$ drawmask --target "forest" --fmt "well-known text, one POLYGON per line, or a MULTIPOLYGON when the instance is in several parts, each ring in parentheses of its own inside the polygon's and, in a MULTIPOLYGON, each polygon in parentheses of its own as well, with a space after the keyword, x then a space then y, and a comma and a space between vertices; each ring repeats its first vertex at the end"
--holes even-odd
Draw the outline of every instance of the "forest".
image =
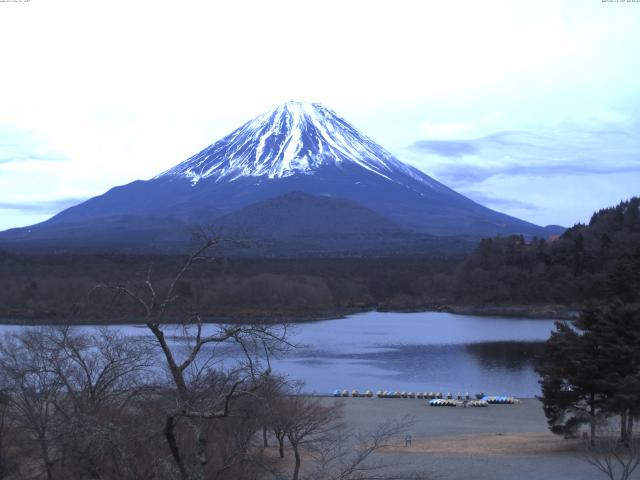
MULTIPOLYGON (((456 312, 533 315, 537 312, 550 315, 578 309, 585 303, 601 303, 607 298, 607 277, 619 268, 636 269, 640 266, 640 199, 635 197, 618 205, 595 212, 587 224, 576 224, 558 237, 544 239, 515 236, 487 238, 480 241, 476 249, 466 257, 434 257, 428 254, 399 257, 321 258, 273 258, 226 255, 222 244, 183 278, 178 286, 182 296, 207 319, 238 320, 282 319, 308 320, 373 309, 403 311, 431 309, 456 312)), ((170 256, 104 254, 33 254, 0 252, 0 317, 7 321, 126 322, 140 314, 118 296, 96 292, 94 286, 106 283, 139 286, 148 278, 165 285, 185 257, 170 256)))

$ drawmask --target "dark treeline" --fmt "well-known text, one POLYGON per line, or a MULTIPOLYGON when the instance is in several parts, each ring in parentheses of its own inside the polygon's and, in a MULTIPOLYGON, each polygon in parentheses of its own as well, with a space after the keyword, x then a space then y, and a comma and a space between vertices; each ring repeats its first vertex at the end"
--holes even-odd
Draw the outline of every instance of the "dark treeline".
MULTIPOLYGON (((278 316, 302 318, 384 307, 409 308, 443 302, 445 292, 439 288, 439 281, 453 274, 457 262, 424 258, 259 259, 229 257, 207 260, 186 275, 179 285, 186 299, 206 317, 239 317, 278 316)), ((98 283, 127 283, 131 278, 144 279, 150 270, 151 278, 160 283, 167 283, 184 258, 164 256, 76 255, 52 255, 0 254, 0 316, 11 319, 58 319, 82 322, 101 321, 108 305, 108 321, 126 320, 131 313, 130 305, 102 292, 91 292, 98 283)))
MULTIPOLYGON (((578 223, 559 237, 547 239, 526 239, 521 236, 498 237, 482 240, 474 252, 464 258, 394 257, 332 258, 274 258, 218 257, 208 261, 181 281, 182 294, 206 317, 286 317, 303 319, 371 309, 412 310, 431 308, 458 311, 515 312, 508 307, 522 307, 522 313, 529 314, 539 307, 577 307, 587 301, 596 303, 604 301, 607 289, 606 278, 620 264, 635 265, 631 259, 640 246, 640 199, 634 198, 616 206, 595 212, 588 225, 578 223)), ((128 308, 117 309, 118 299, 89 295, 95 284, 125 282, 131 278, 144 278, 149 273, 156 282, 165 282, 185 258, 178 256, 111 255, 43 255, 0 253, 0 316, 11 319, 57 319, 81 321, 101 321, 106 301, 110 304, 109 321, 127 320, 128 308)))
POLYGON ((630 259, 637 256, 640 245, 640 198, 633 198, 615 207, 604 209, 594 213, 588 225, 578 223, 558 238, 526 240, 520 236, 486 239, 482 241, 474 253, 463 261, 454 279, 453 300, 461 300, 470 304, 544 304, 582 304, 586 302, 603 302, 608 295, 607 278, 621 263, 631 268, 639 266, 630 259))

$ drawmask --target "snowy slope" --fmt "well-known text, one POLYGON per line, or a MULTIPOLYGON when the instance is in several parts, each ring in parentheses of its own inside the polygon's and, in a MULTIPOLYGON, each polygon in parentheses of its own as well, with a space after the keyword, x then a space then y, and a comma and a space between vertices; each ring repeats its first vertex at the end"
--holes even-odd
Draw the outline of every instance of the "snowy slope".
POLYGON ((255 118, 197 154, 155 178, 174 176, 188 178, 194 185, 203 179, 214 179, 218 181, 233 181, 243 177, 266 177, 270 179, 287 177, 298 174, 312 175, 322 167, 332 165, 354 164, 387 180, 402 184, 409 178, 418 181, 431 188, 441 189, 445 187, 412 167, 397 160, 394 156, 357 130, 334 112, 318 103, 309 103, 289 101, 255 118))

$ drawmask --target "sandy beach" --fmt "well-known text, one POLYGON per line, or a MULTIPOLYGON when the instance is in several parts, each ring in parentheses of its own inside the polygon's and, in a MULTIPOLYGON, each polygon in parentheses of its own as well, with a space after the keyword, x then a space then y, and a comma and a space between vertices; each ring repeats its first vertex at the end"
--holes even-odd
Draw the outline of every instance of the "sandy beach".
MULTIPOLYGON (((387 419, 409 416, 415 421, 406 434, 412 437, 411 446, 407 448, 403 439, 399 439, 396 445, 387 449, 379 455, 401 455, 401 463, 408 464, 435 479, 472 480, 553 480, 557 479, 578 480, 607 478, 582 458, 583 447, 580 440, 565 440, 550 433, 539 401, 535 399, 525 399, 518 405, 491 405, 484 408, 430 407, 424 399, 326 398, 323 402, 336 402, 342 406, 345 421, 355 428, 366 430, 387 419)), ((640 469, 631 478, 640 479, 640 469)))

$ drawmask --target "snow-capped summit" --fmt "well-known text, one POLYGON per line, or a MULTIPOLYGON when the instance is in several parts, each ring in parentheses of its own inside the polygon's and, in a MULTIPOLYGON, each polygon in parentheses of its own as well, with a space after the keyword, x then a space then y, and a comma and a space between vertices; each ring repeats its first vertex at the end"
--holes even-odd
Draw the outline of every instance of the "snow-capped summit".
POLYGON ((390 153, 360 132, 333 111, 319 103, 288 101, 253 119, 223 138, 192 157, 156 177, 177 176, 189 178, 193 184, 207 178, 231 181, 241 177, 255 177, 282 178, 297 174, 312 175, 323 166, 352 163, 391 181, 402 182, 401 177, 407 175, 436 187, 440 185, 397 159, 390 153))

